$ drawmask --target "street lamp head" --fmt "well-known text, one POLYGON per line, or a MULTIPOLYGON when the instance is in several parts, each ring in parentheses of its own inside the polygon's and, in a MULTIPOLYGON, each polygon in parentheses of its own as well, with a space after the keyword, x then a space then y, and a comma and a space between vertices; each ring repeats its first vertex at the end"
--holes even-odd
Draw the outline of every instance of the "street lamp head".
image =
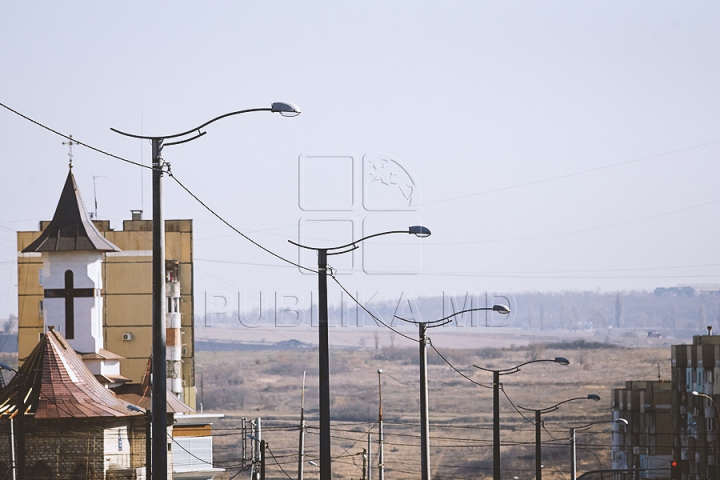
POLYGON ((505 305, 501 304, 495 304, 497 305, 493 305, 492 310, 499 313, 507 315, 511 312, 509 307, 505 305))
POLYGON ((599 395, 595 394, 589 394, 587 397, 587 399, 595 401, 597 401, 601 400, 601 397, 599 395))
POLYGON ((377 372, 378 374, 382 374, 382 369, 378 369, 377 372))
POLYGON ((298 106, 292 103, 286 102, 274 102, 271 106, 271 112, 275 113, 279 113, 283 116, 289 117, 293 117, 299 115, 301 111, 298 106))
POLYGON ((7 364, 0 362, 0 369, 6 370, 8 371, 12 371, 17 373, 17 370, 16 370, 7 364))
POLYGON ((428 237, 431 235, 431 231, 427 228, 423 226, 410 226, 408 232, 410 234, 412 234, 422 238, 428 237))
POLYGON ((692 395, 698 396, 699 394, 699 392, 695 390, 693 390, 692 393, 692 395))
POLYGON ((630 423, 624 418, 618 418, 613 421, 616 423, 620 423, 624 425, 628 425, 630 423))
POLYGON ((558 364, 566 366, 570 363, 568 359, 564 357, 555 357, 553 361, 558 364))
POLYGON ((139 406, 131 405, 127 405, 127 409, 134 412, 145 413, 145 411, 138 407, 139 406))

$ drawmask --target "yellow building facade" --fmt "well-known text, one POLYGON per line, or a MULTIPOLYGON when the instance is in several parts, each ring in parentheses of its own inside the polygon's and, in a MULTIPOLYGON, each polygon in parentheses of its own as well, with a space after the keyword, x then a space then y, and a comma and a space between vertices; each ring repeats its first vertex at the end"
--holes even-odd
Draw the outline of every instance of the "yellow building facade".
MULTIPOLYGON (((124 220, 122 230, 111 229, 108 221, 92 221, 95 228, 121 251, 103 252, 102 270, 103 280, 103 343, 106 350, 124 357, 120 362, 121 373, 133 383, 141 383, 152 349, 152 220, 141 220, 139 213, 134 211, 132 220, 124 220)), ((183 402, 194 408, 196 404, 194 364, 193 279, 193 232, 192 220, 166 220, 166 259, 168 267, 168 304, 167 325, 180 326, 168 330, 168 346, 179 351, 178 360, 172 365, 168 364, 168 378, 174 378, 178 387, 175 391, 183 402)), ((17 233, 18 263, 18 346, 20 362, 29 355, 45 331, 43 273, 43 259, 40 253, 22 253, 26 248, 39 237, 50 222, 41 221, 39 231, 22 231, 17 233)))

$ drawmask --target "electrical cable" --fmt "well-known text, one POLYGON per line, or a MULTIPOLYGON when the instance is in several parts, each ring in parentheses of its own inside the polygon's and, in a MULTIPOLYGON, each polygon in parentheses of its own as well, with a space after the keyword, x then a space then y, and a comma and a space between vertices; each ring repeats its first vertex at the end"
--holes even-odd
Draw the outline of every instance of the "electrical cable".
POLYGON ((290 480, 294 480, 285 470, 279 462, 275 456, 267 443, 266 442, 265 447, 277 465, 281 470, 290 480))
POLYGON ((0 102, 0 106, 40 127, 49 131, 68 140, 83 146, 97 152, 115 159, 140 167, 153 170, 152 166, 145 165, 110 153, 97 148, 64 134, 45 125, 17 111, 0 102))
POLYGON ((448 361, 437 349, 433 344, 430 337, 427 338, 427 343, 441 358, 441 359, 455 371, 463 377, 472 383, 481 387, 490 389, 494 388, 492 386, 480 383, 475 381, 463 373, 448 361))

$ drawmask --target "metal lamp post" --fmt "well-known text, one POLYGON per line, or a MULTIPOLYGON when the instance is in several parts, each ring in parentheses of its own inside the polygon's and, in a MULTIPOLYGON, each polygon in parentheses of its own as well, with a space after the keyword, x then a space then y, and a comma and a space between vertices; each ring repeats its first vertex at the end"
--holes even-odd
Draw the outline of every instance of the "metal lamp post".
POLYGON ((382 369, 377 370, 378 377, 379 399, 378 421, 379 429, 379 440, 378 463, 378 474, 379 480, 384 480, 384 433, 383 428, 382 405, 382 383, 381 379, 382 369))
POLYGON ((535 431, 536 469, 536 480, 542 480, 542 464, 541 460, 542 454, 541 432, 542 422, 541 418, 542 414, 549 413, 558 410, 560 405, 573 401, 580 400, 589 400, 598 401, 602 398, 596 394, 590 394, 585 397, 576 397, 568 399, 546 408, 540 409, 532 409, 520 406, 517 406, 523 410, 535 412, 535 431))
POLYGON ((435 327, 441 326, 450 322, 452 317, 465 313, 475 311, 494 311, 506 315, 511 312, 509 306, 498 304, 491 307, 473 308, 454 313, 448 316, 436 320, 425 322, 416 322, 397 316, 394 317, 409 323, 417 323, 419 327, 419 354, 420 376, 420 402, 421 424, 421 476, 422 480, 429 480, 430 474, 429 449, 429 423, 428 404, 427 381, 427 355, 426 351, 427 343, 427 338, 426 333, 428 326, 435 327))
POLYGON ((320 480, 331 480, 331 448, 330 425, 330 399, 329 376, 329 345, 327 291, 327 256, 347 253, 359 248, 357 244, 374 237, 393 234, 409 234, 427 238, 431 234, 430 230, 423 226, 410 226, 408 230, 396 231, 388 231, 370 235, 344 245, 333 247, 323 248, 307 246, 288 240, 291 244, 303 248, 316 251, 318 255, 318 292, 319 366, 319 412, 320 428, 319 437, 320 456, 319 460, 320 480))
POLYGON ((16 480, 25 480, 25 409, 26 411, 25 400, 26 393, 25 384, 25 377, 19 369, 15 369, 4 363, 0 362, 0 369, 15 372, 18 384, 16 394, 16 407, 18 420, 17 423, 18 430, 17 435, 17 458, 13 457, 13 470, 16 480))
POLYGON ((571 427, 557 423, 562 427, 569 428, 571 452, 571 480, 577 480, 577 466, 576 443, 576 432, 588 429, 593 425, 607 423, 616 423, 624 425, 628 425, 628 421, 623 418, 619 418, 609 421, 595 421, 581 426, 571 427))
POLYGON ((515 366, 504 369, 491 369, 474 365, 475 368, 485 371, 493 373, 493 476, 494 480, 501 480, 500 446, 500 425, 499 402, 500 380, 500 375, 507 375, 519 372, 523 366, 534 363, 545 362, 553 362, 565 366, 569 365, 569 360, 564 357, 556 357, 553 359, 541 359, 525 362, 515 366))
MULTIPOLYGON (((717 419, 720 424, 720 409, 718 405, 715 401, 711 396, 694 390, 692 393, 694 396, 698 396, 706 398, 711 401, 716 411, 717 419)), ((720 448, 717 441, 717 434, 716 437, 716 457, 715 464, 717 474, 716 475, 717 478, 720 479, 720 464, 718 460, 720 457, 720 448)))
POLYGON ((128 405, 127 409, 134 412, 143 413, 144 417, 146 444, 146 471, 145 478, 148 479, 152 478, 152 442, 151 435, 152 417, 151 412, 134 405, 128 405))
POLYGON ((301 113, 300 109, 292 103, 276 102, 269 108, 259 108, 236 111, 216 117, 194 128, 181 133, 162 136, 146 136, 130 134, 111 128, 114 132, 133 138, 151 140, 152 148, 153 231, 152 292, 152 386, 151 390, 152 440, 152 480, 165 480, 167 476, 167 418, 166 371, 165 288, 165 231, 163 207, 163 177, 169 165, 162 158, 163 147, 190 142, 206 134, 202 129, 215 121, 231 116, 252 112, 265 111, 279 113, 284 116, 295 116, 301 113), (169 139, 177 139, 169 143, 164 142, 169 139))

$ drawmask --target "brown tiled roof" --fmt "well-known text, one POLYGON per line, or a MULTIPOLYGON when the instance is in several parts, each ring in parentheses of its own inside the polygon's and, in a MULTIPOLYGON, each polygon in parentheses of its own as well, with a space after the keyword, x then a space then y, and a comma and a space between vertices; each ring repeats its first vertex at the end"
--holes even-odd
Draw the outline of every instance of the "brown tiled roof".
MULTIPOLYGON (((147 363, 141 384, 126 384, 114 389, 120 398, 130 403, 146 410, 150 410, 152 406, 151 403, 151 385, 150 381, 152 365, 152 358, 147 363)), ((167 413, 195 413, 194 409, 180 400, 167 389, 166 396, 167 413)))
POLYGON ((73 175, 71 170, 68 175, 55 212, 52 221, 37 239, 24 249, 22 253, 35 252, 68 251, 86 250, 107 251, 119 251, 120 249, 102 235, 92 223, 83 203, 73 175))
POLYGON ((79 356, 59 333, 49 330, 25 361, 19 372, 4 389, 0 390, 0 415, 14 414, 16 410, 17 389, 28 393, 26 404, 28 413, 33 414, 36 419, 80 418, 107 417, 121 417, 138 414, 127 409, 128 404, 98 382, 79 356))

